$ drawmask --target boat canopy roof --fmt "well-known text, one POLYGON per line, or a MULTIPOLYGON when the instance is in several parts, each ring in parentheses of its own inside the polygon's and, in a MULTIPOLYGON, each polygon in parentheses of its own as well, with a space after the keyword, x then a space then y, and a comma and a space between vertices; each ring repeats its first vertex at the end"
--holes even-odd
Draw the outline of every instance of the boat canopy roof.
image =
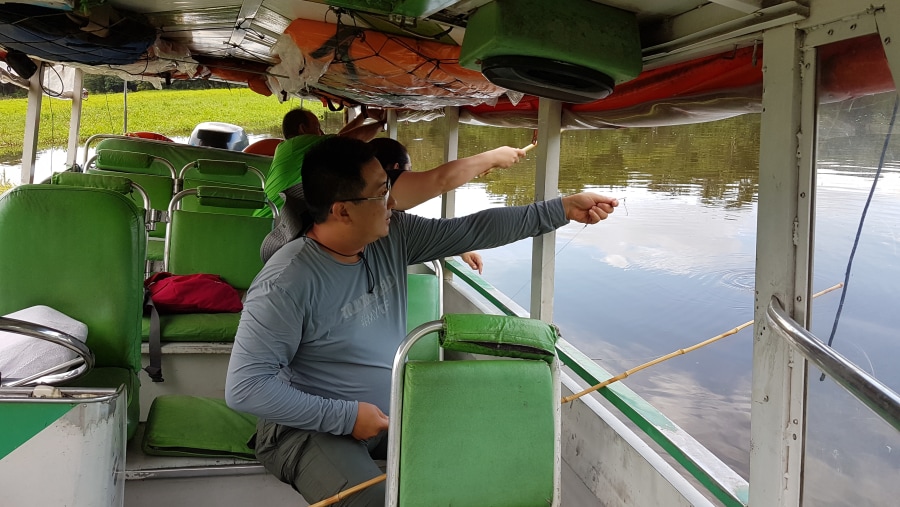
MULTIPOLYGON (((208 79, 244 84, 257 92, 283 101, 292 96, 317 98, 330 107, 369 105, 401 109, 400 119, 428 118, 445 106, 460 106, 462 122, 522 127, 536 127, 538 96, 564 101, 564 128, 609 128, 664 125, 708 121, 760 110, 763 53, 761 30, 806 18, 809 8, 798 1, 729 0, 602 0, 224 0, 45 0, 23 3, 0 1, 0 57, 12 70, 0 69, 0 78, 24 84, 36 60, 148 82, 160 88, 175 79, 208 79)), ((864 48, 863 62, 873 64, 887 79, 880 88, 893 88, 877 37, 864 48)), ((840 72, 847 67, 838 63, 830 70, 834 96, 858 93, 840 72)))

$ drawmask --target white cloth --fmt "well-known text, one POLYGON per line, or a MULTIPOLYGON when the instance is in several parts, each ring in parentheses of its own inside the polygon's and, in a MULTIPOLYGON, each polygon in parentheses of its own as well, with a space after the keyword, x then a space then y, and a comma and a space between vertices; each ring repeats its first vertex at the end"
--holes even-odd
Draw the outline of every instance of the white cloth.
MULTIPOLYGON (((75 358, 77 353, 65 347, 43 340, 9 332, 0 331, 0 373, 3 379, 20 379, 40 372, 75 358)), ((40 305, 23 309, 4 316, 14 319, 30 322, 52 328, 70 335, 83 342, 86 340, 88 330, 86 325, 50 307, 40 305)))

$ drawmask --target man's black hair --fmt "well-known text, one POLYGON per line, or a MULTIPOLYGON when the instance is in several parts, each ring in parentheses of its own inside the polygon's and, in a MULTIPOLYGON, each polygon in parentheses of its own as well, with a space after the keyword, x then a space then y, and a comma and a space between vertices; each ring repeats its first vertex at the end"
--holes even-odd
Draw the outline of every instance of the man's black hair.
POLYGON ((362 166, 374 158, 374 150, 366 143, 356 139, 340 136, 335 136, 323 140, 310 149, 304 158, 301 170, 302 185, 309 209, 316 223, 323 223, 329 214, 332 204, 340 200, 358 198, 365 187, 366 183, 362 174, 362 166))
POLYGON ((399 142, 394 139, 383 137, 370 140, 368 144, 375 150, 375 156, 379 161, 385 170, 393 169, 394 164, 398 164, 398 169, 404 169, 406 164, 410 164, 410 158, 407 149, 399 142))

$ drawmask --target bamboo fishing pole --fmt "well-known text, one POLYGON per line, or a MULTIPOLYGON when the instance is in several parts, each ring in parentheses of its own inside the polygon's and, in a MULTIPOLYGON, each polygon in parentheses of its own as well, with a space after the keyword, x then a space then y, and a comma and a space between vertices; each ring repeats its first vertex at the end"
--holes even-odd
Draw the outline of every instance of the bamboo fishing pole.
POLYGON ((308 507, 323 507, 332 505, 352 494, 383 481, 386 479, 386 474, 381 475, 340 492, 333 496, 311 505, 308 507))
MULTIPOLYGON (((582 391, 562 398, 561 403, 565 404, 588 394, 599 390, 613 383, 623 379, 634 373, 655 365, 679 355, 683 355, 715 342, 721 339, 735 334, 753 324, 753 319, 740 325, 728 331, 689 347, 678 350, 645 363, 633 368, 582 391)), ((843 287, 843 283, 839 283, 815 294, 811 297, 815 298, 843 287)))

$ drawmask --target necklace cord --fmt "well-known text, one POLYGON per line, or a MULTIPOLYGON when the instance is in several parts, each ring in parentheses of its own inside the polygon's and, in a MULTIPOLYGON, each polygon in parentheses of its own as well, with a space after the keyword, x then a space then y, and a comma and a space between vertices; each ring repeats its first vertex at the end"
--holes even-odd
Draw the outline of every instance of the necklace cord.
POLYGON ((365 256, 362 251, 348 255, 333 249, 323 244, 314 238, 307 235, 306 237, 311 240, 324 249, 337 255, 350 258, 356 256, 358 256, 362 261, 366 271, 367 281, 367 290, 369 294, 374 293, 375 283, 375 277, 365 256))

